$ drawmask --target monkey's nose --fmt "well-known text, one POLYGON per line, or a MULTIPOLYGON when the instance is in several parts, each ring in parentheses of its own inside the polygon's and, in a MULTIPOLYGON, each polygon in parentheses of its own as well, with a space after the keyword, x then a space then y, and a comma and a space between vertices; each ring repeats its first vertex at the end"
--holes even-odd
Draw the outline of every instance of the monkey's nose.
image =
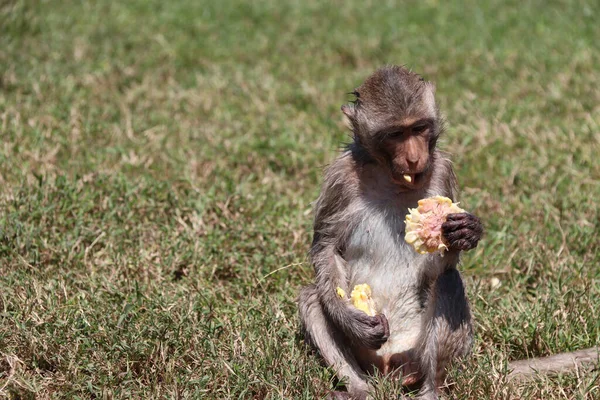
POLYGON ((415 159, 412 160, 407 158, 406 160, 407 162, 408 167, 410 171, 413 171, 417 168, 419 161, 418 157, 415 161, 415 159))

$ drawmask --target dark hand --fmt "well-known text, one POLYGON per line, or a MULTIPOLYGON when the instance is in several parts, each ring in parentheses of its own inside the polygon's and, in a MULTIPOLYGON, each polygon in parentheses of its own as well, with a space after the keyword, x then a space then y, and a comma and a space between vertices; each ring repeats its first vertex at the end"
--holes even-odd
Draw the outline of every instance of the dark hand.
POLYGON ((355 323, 352 326, 352 330, 351 334, 355 342, 360 345, 375 350, 380 348, 387 340, 389 336, 389 325, 386 317, 382 314, 370 316, 363 312, 352 307, 351 313, 355 323))
POLYGON ((442 226, 442 233, 448 245, 450 250, 469 250, 476 247, 483 234, 483 226, 480 219, 474 215, 469 213, 456 213, 452 214, 448 214, 446 222, 442 226))

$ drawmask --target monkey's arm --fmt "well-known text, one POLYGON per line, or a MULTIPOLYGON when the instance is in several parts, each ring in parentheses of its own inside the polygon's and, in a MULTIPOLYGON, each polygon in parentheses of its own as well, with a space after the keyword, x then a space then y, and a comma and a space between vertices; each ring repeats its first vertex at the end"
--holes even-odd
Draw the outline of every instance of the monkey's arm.
POLYGON ((352 199, 356 199, 358 181, 350 154, 346 153, 337 159, 327 170, 320 195, 315 206, 314 235, 310 253, 310 258, 315 271, 315 282, 324 312, 329 320, 335 325, 351 340, 362 346, 377 349, 386 341, 389 335, 389 328, 387 320, 384 315, 370 316, 352 306, 346 301, 338 296, 336 289, 340 287, 349 293, 346 262, 343 258, 342 253, 346 240, 352 229, 352 222, 355 218, 349 210, 352 199))
POLYGON ((346 263, 339 253, 336 246, 320 235, 316 232, 311 251, 311 258, 316 274, 316 284, 323 310, 333 324, 337 326, 349 339, 358 344, 373 349, 378 349, 389 338, 389 326, 386 317, 382 315, 370 316, 354 307, 337 295, 336 288, 340 287, 350 293, 346 276, 346 263))
MULTIPOLYGON (((450 253, 456 256, 447 258, 454 258, 458 263, 458 255, 461 251, 470 250, 476 247, 483 234, 483 226, 480 219, 471 213, 459 213, 449 214, 446 221, 442 226, 442 233, 449 246, 450 253)), ((458 188, 457 179, 447 154, 437 149, 434 153, 435 170, 437 171, 431 179, 440 190, 440 194, 450 198, 453 202, 457 202, 458 188)))

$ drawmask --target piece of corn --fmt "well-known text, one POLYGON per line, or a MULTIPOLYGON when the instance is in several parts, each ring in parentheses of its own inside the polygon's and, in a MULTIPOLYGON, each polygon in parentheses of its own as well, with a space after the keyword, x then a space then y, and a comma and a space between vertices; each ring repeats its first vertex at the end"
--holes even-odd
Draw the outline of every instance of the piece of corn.
POLYGON ((362 311, 371 316, 376 315, 374 302, 371 296, 371 287, 367 284, 361 284, 355 286, 351 294, 351 301, 354 306, 358 309, 362 311))
MULTIPOLYGON (((350 296, 350 302, 358 309, 362 311, 371 316, 376 315, 374 302, 371 296, 371 287, 367 284, 361 284, 355 286, 350 296)), ((340 287, 336 287, 336 292, 338 296, 343 299, 346 299, 346 294, 345 290, 340 287)))
POLYGON ((405 219, 405 238, 406 242, 412 245, 418 253, 423 254, 432 253, 439 250, 442 253, 448 249, 442 234, 442 225, 446 220, 448 214, 466 212, 458 207, 457 203, 453 203, 449 198, 441 196, 436 196, 429 198, 419 200, 417 209, 409 209, 409 213, 405 219))

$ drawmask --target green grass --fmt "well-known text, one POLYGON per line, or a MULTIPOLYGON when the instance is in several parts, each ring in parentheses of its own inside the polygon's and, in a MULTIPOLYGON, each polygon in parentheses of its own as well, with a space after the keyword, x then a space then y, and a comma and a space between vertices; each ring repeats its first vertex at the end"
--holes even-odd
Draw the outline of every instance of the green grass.
MULTIPOLYGON (((451 372, 452 399, 600 399, 599 371, 541 379, 521 386, 506 383, 506 361, 600 345, 600 161, 600 41, 599 8, 597 1, 442 2, 326 1, 47 1, 11 0, 0 6, 0 398, 319 398, 334 385, 333 373, 300 343, 295 298, 300 287, 313 279, 306 257, 311 237, 311 203, 318 193, 322 168, 334 158, 340 143, 348 139, 338 108, 365 77, 382 64, 405 64, 437 83, 437 96, 450 124, 441 146, 452 154, 462 189, 461 204, 484 219, 487 232, 479 247, 465 256, 462 267, 476 320, 476 339, 472 357, 451 372), (500 288, 490 286, 492 277, 501 280, 500 288)), ((379 382, 376 398, 391 398, 393 383, 379 382)))

